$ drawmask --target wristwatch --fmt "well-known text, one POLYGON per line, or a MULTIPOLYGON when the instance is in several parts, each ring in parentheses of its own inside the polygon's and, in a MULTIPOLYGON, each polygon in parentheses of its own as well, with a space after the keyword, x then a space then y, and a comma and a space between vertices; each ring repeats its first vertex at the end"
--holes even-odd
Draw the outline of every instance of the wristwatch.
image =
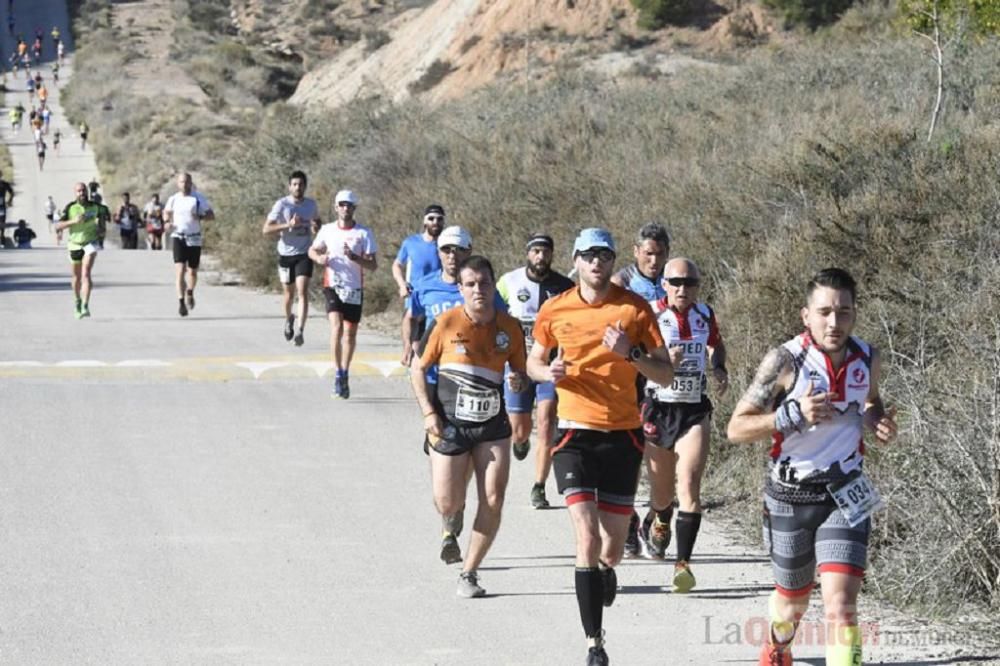
POLYGON ((643 354, 641 347, 637 346, 632 346, 629 350, 627 359, 631 362, 636 362, 642 358, 643 354))

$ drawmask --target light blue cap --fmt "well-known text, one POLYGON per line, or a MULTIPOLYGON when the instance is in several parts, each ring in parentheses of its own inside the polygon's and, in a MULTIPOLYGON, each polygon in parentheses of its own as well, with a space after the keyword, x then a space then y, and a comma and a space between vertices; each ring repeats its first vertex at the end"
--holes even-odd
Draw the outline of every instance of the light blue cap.
POLYGON ((575 258, 577 253, 596 248, 607 249, 616 252, 614 241, 609 231, 601 228, 586 228, 581 231, 574 242, 573 254, 575 258))

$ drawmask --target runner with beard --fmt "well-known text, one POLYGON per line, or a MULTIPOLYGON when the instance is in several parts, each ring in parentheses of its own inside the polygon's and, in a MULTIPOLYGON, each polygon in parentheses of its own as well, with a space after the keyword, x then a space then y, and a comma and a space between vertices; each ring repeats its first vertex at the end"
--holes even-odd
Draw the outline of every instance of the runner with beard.
POLYGON ((424 276, 441 270, 441 262, 438 255, 437 239, 444 227, 445 213, 443 206, 436 204, 431 204, 425 209, 423 221, 423 232, 409 236, 403 241, 392 266, 392 274, 398 288, 399 297, 404 300, 404 310, 401 326, 403 350, 401 364, 408 367, 413 353, 412 340, 422 337, 423 330, 413 331, 413 320, 410 310, 413 285, 424 276))
MULTIPOLYGON (((520 321, 529 353, 532 345, 531 331, 539 310, 547 300, 575 286, 574 282, 567 277, 551 270, 554 245, 552 237, 545 234, 535 234, 528 241, 526 247, 526 265, 503 275, 498 282, 497 290, 508 306, 510 313, 520 321)), ((527 391, 515 392, 505 389, 505 402, 512 426, 513 455, 519 460, 524 460, 529 452, 532 427, 532 407, 537 410, 537 441, 535 461, 535 482, 530 492, 530 504, 537 509, 549 508, 545 487, 551 466, 551 446, 555 428, 556 393, 554 384, 532 382, 527 391)))

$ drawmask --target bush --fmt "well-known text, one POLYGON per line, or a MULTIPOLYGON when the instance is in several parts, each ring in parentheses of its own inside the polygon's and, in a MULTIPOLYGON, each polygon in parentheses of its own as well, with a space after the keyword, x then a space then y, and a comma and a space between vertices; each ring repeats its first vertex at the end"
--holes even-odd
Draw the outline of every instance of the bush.
POLYGON ((787 22, 792 25, 803 25, 811 29, 815 29, 821 26, 833 23, 854 4, 854 0, 764 0, 765 4, 782 12, 787 22))
POLYGON ((638 26, 643 29, 650 30, 657 30, 669 24, 682 23, 688 21, 699 8, 705 4, 702 0, 631 0, 632 5, 639 11, 638 26))

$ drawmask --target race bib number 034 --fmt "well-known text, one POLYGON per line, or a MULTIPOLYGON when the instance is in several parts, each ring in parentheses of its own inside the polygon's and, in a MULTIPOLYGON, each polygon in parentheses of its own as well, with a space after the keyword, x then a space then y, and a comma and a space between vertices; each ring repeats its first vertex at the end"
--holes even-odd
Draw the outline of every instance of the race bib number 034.
POLYGON ((501 398, 498 390, 476 390, 464 387, 460 387, 456 396, 455 417, 460 420, 479 423, 487 421, 499 414, 501 405, 501 398))
POLYGON ((884 508, 884 503, 880 495, 866 474, 863 472, 843 482, 828 484, 827 489, 836 502, 841 512, 851 527, 855 527, 863 522, 876 512, 884 508))

